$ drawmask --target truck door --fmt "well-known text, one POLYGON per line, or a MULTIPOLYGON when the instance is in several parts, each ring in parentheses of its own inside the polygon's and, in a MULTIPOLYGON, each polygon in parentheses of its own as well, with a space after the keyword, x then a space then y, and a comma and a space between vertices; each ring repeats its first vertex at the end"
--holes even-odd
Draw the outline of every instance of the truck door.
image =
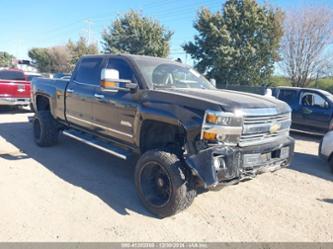
MULTIPOLYGON (((93 109, 95 126, 95 131, 100 134, 125 141, 131 144, 134 142, 133 136, 134 132, 133 127, 135 117, 138 104, 137 98, 137 94, 126 90, 104 91, 100 88, 96 88, 95 101, 93 105, 93 109)), ((135 74, 130 65, 124 60, 120 58, 110 58, 105 66, 109 69, 114 69, 119 71, 119 78, 122 80, 128 80, 137 83, 135 74)))
POLYGON ((91 58, 87 57, 82 59, 79 63, 78 67, 75 71, 74 76, 71 80, 67 88, 66 95, 66 117, 69 122, 78 126, 88 129, 92 129, 93 115, 92 104, 95 98, 95 89, 100 83, 100 77, 103 60, 103 58, 91 58))
POLYGON ((302 113, 303 119, 303 123, 314 131, 327 131, 329 127, 330 123, 330 119, 332 112, 332 108, 329 103, 325 96, 319 93, 314 92, 310 91, 304 91, 301 95, 300 102, 302 113))
POLYGON ((294 89, 279 89, 278 99, 285 102, 289 105, 292 110, 292 124, 294 127, 298 125, 298 124, 302 122, 301 119, 302 119, 299 115, 299 104, 298 97, 299 91, 298 91, 294 89))

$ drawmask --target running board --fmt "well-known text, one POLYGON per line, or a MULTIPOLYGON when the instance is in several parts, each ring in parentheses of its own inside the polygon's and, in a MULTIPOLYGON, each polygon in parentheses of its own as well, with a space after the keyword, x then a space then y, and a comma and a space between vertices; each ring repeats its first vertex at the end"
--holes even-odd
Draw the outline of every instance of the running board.
POLYGON ((86 144, 117 157, 123 159, 123 160, 127 160, 127 159, 130 154, 130 152, 120 148, 114 145, 109 142, 106 142, 102 140, 88 134, 76 130, 70 129, 71 130, 66 130, 62 132, 64 136, 66 136, 86 144))
POLYGON ((324 136, 325 134, 326 133, 315 132, 303 130, 295 129, 290 129, 291 132, 306 134, 316 136, 324 136))

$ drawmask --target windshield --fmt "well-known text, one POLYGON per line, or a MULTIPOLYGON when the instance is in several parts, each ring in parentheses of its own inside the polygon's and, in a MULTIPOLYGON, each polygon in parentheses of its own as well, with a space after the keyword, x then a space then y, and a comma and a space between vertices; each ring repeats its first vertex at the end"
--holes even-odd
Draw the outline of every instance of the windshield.
POLYGON ((25 80, 25 76, 24 76, 23 72, 18 71, 2 70, 4 71, 0 71, 0 79, 7 80, 20 80, 24 81, 25 80))
POLYGON ((155 89, 180 88, 186 88, 209 89, 215 89, 215 87, 200 74, 193 69, 185 65, 179 63, 175 63, 164 59, 146 58, 136 58, 135 61, 150 88, 155 89))
POLYGON ((333 102, 333 96, 330 92, 326 92, 325 90, 324 94, 329 100, 329 101, 333 102))

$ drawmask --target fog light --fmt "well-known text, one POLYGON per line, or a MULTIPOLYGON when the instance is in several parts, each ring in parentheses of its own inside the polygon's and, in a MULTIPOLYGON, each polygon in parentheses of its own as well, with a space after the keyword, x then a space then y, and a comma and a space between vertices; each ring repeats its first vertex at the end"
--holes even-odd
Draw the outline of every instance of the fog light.
POLYGON ((217 140, 221 142, 223 142, 226 138, 226 136, 222 134, 218 134, 220 135, 217 135, 217 140))
POLYGON ((225 161, 223 156, 216 156, 218 157, 214 157, 213 160, 213 165, 216 171, 221 170, 219 169, 224 169, 226 168, 225 161))

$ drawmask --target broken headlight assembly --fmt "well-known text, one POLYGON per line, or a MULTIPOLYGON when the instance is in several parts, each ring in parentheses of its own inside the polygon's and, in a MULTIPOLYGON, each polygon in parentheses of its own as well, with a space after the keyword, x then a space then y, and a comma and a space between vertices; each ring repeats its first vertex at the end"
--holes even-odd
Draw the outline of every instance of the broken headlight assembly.
POLYGON ((201 135, 201 139, 205 141, 209 144, 224 144, 234 146, 238 144, 242 133, 243 127, 243 119, 242 115, 238 115, 233 113, 219 112, 215 111, 211 111, 207 110, 205 114, 202 129, 201 135))

